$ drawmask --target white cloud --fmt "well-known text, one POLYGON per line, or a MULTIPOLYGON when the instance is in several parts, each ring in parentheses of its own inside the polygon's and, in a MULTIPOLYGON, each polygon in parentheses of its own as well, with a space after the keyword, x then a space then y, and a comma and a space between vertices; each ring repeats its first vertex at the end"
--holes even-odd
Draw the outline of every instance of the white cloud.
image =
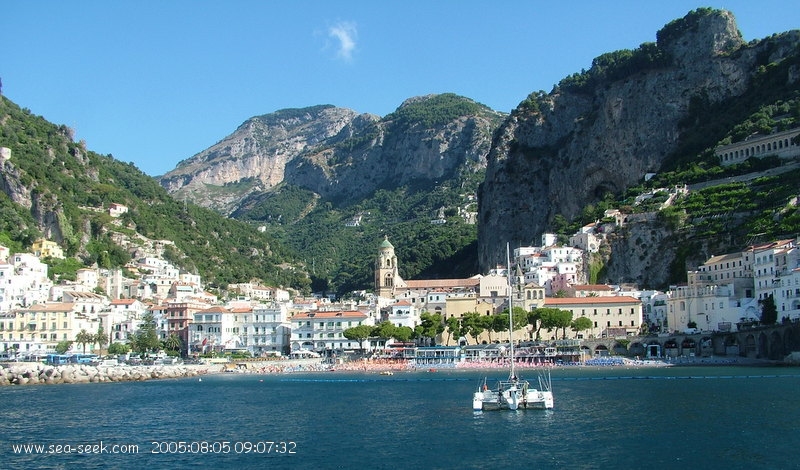
POLYGON ((356 24, 349 22, 340 22, 328 29, 328 36, 338 41, 338 45, 336 53, 336 56, 346 61, 352 60, 352 55, 356 45, 357 33, 356 24))

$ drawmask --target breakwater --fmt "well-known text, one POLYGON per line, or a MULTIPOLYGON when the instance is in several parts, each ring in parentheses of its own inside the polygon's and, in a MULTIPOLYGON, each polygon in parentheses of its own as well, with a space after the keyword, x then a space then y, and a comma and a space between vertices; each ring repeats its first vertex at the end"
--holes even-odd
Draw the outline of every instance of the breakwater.
POLYGON ((140 381, 155 379, 190 377, 205 374, 208 370, 192 366, 180 365, 148 366, 129 366, 125 365, 111 366, 96 366, 84 364, 75 364, 54 366, 38 363, 22 363, 0 367, 0 386, 15 385, 90 383, 140 381))

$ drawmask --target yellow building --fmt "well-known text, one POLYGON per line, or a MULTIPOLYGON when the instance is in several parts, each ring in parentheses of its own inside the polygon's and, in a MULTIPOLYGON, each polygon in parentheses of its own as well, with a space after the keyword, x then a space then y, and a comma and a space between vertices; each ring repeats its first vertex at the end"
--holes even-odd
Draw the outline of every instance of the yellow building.
MULTIPOLYGON (((592 338, 616 337, 639 334, 642 323, 643 312, 641 300, 630 296, 611 296, 607 297, 559 298, 549 298, 545 300, 545 307, 571 311, 573 315, 573 321, 579 317, 588 317, 592 322, 592 326, 588 331, 582 332, 581 336, 592 338)), ((554 340, 557 333, 553 332, 554 340)))
POLYGON ((32 253, 39 258, 53 258, 64 259, 63 249, 55 242, 44 239, 38 239, 32 245, 32 253))
MULTIPOLYGON (((48 302, 13 311, 0 316, 0 347, 17 349, 21 353, 41 353, 47 351, 52 352, 60 341, 74 341, 81 329, 93 334, 97 332, 99 324, 98 319, 75 311, 75 304, 62 302, 48 302)), ((91 349, 92 345, 87 344, 87 350, 91 349)))

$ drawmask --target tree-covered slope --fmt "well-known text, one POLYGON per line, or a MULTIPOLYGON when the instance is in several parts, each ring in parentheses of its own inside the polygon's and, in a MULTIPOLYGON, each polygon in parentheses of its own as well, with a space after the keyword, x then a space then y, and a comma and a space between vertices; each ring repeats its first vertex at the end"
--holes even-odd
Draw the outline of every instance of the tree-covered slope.
POLYGON ((84 143, 73 141, 72 131, 65 126, 54 125, 3 97, 0 103, 0 147, 10 148, 11 158, 2 164, 0 179, 0 240, 15 250, 27 250, 36 238, 45 237, 61 244, 66 254, 86 264, 112 268, 124 265, 137 250, 137 243, 143 250, 147 243, 139 235, 152 240, 171 240, 175 249, 169 248, 163 254, 185 270, 201 274, 209 284, 221 286, 257 278, 277 285, 307 287, 308 281, 304 273, 280 267, 290 256, 275 240, 245 223, 223 217, 213 211, 175 200, 153 179, 129 164, 87 150, 84 143), (109 216, 107 210, 110 203, 124 204, 130 211, 117 220, 109 216))

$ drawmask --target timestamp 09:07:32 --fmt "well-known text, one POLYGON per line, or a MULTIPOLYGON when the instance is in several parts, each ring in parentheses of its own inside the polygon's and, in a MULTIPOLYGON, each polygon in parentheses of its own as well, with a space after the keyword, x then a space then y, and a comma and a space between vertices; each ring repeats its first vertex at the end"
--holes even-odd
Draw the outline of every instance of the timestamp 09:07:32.
POLYGON ((295 454, 297 450, 297 444, 293 441, 151 441, 151 448, 150 453, 157 454, 245 454, 249 453, 260 454, 295 454))

